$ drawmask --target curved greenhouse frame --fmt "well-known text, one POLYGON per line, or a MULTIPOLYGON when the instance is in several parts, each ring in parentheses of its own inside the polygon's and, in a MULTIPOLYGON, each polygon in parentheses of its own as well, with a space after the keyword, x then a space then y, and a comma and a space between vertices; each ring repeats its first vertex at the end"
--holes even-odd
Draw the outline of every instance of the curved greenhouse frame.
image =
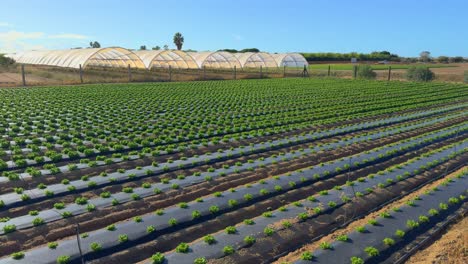
POLYGON ((271 68, 278 67, 278 65, 272 55, 268 53, 261 52, 255 53, 251 52, 248 52, 244 53, 234 53, 235 57, 237 57, 243 68, 257 68, 261 66, 265 68, 271 68))
POLYGON ((118 47, 112 47, 108 48, 91 48, 81 49, 59 50, 37 51, 29 51, 16 54, 11 57, 19 63, 62 67, 73 68, 79 68, 81 64, 82 68, 91 67, 112 67, 123 68, 129 65, 133 68, 146 68, 142 60, 136 54, 129 50, 118 47))
POLYGON ((271 54, 275 60, 279 68, 285 66, 289 67, 300 67, 307 66, 308 64, 307 60, 301 54, 297 53, 280 53, 278 54, 271 54))
POLYGON ((188 54, 194 58, 200 68, 206 67, 207 68, 231 68, 231 69, 235 67, 240 69, 242 66, 238 59, 231 53, 227 52, 218 51, 216 52, 189 52, 188 54))
POLYGON ((133 52, 138 56, 139 56, 145 65, 147 69, 156 68, 170 68, 168 67, 179 69, 189 69, 198 68, 198 65, 193 57, 183 51, 175 50, 141 50, 133 52))

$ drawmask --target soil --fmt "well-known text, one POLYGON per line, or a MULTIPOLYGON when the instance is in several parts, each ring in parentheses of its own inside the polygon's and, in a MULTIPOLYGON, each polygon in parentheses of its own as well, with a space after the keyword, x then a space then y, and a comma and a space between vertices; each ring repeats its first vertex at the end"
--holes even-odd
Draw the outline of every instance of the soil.
MULTIPOLYGON (((234 225, 248 218, 251 218, 259 215, 266 210, 275 210, 281 206, 307 197, 310 193, 314 193, 324 189, 328 189, 339 184, 345 183, 348 179, 348 175, 341 175, 341 177, 335 177, 321 182, 285 193, 237 210, 221 215, 214 219, 182 229, 178 231, 163 235, 144 243, 134 246, 129 250, 120 251, 93 261, 90 263, 107 263, 116 262, 123 263, 139 261, 149 257, 156 252, 163 252, 171 250, 176 247, 179 243, 193 241, 198 239, 204 235, 217 232, 230 225, 234 225)), ((369 173, 373 173, 392 165, 390 160, 387 164, 378 164, 371 169, 367 168, 356 172, 349 176, 351 180, 356 179, 361 176, 369 173)), ((265 257, 267 255, 273 253, 269 250, 275 246, 273 245, 284 244, 289 245, 296 238, 288 239, 284 241, 276 242, 261 248, 260 252, 253 250, 254 255, 265 257)), ((349 214, 350 211, 348 207, 344 212, 340 212, 335 218, 328 216, 324 219, 317 220, 322 225, 328 223, 337 224, 343 219, 343 214, 349 214)), ((392 190, 384 190, 374 195, 382 193, 384 197, 377 199, 369 198, 371 201, 380 202, 380 204, 389 199, 389 195, 394 195, 399 192, 392 190)), ((417 177, 417 180, 409 179, 405 181, 406 186, 413 186, 428 179, 426 178, 417 177)), ((297 234, 301 235, 305 230, 309 230, 313 233, 323 229, 315 227, 305 229, 301 228, 297 228, 297 234)), ((251 261, 262 261, 259 259, 248 259, 240 261, 243 263, 252 263, 251 261)), ((363 204, 359 209, 367 208, 367 203, 362 199, 363 204)), ((405 156, 400 156, 402 162, 407 160, 411 157, 405 156)), ((468 157, 464 160, 456 159, 459 164, 467 161, 468 157)), ((436 168, 432 173, 438 173, 441 171, 436 168)), ((239 264, 239 260, 236 255, 234 258, 239 264)), ((457 162, 451 161, 452 164, 457 162)))
MULTIPOLYGON (((252 155, 226 161, 219 162, 209 165, 205 165, 190 169, 180 170, 160 175, 132 181, 124 183, 124 182, 114 185, 102 187, 80 193, 80 195, 88 198, 97 197, 103 191, 116 192, 120 191, 122 187, 137 187, 146 182, 153 183, 160 182, 160 178, 175 178, 181 174, 187 176, 192 175, 197 171, 205 171, 210 167, 219 168, 225 164, 232 166, 238 161, 245 162, 249 159, 257 159, 261 157, 268 157, 273 154, 277 154, 282 151, 286 152, 299 149, 305 145, 298 145, 268 152, 252 155)), ((26 214, 32 210, 40 210, 44 208, 51 208, 57 200, 67 203, 72 203, 77 196, 77 193, 61 196, 57 196, 53 199, 48 199, 31 204, 13 208, 0 213, 0 217, 8 216, 13 217, 26 214)), ((416 133, 422 133, 433 129, 433 127, 426 127, 426 128, 409 132, 395 136, 390 137, 384 140, 377 140, 381 143, 387 144, 389 138, 393 142, 403 136, 412 136, 416 133)), ((240 175, 234 175, 234 177, 229 176, 224 178, 215 180, 216 185, 224 181, 228 181, 234 186, 230 181, 238 179, 240 175)), ((335 141, 343 138, 344 136, 338 136, 338 137, 321 140, 314 142, 315 145, 335 141)), ((340 158, 349 153, 356 153, 348 150, 355 150, 351 147, 341 148, 341 153, 335 158, 340 158)), ((463 120, 463 118, 458 118, 445 123, 441 123, 434 126, 438 128, 444 125, 450 125, 463 120)), ((288 162, 283 165, 291 170, 296 170, 304 166, 294 166, 295 163, 288 162)), ((271 170, 274 165, 266 167, 270 171, 270 175, 287 172, 284 168, 279 171, 271 170)), ((321 160, 329 160, 324 158, 324 154, 317 154, 312 156, 321 160)), ((345 136, 357 136, 363 132, 353 132, 345 136)), ((240 173, 244 179, 254 172, 240 173)), ((368 143, 360 143, 362 146, 367 147, 368 143)), ((188 188, 203 188, 198 185, 188 188)), ((303 165, 300 161, 304 159, 297 159, 299 165, 303 165)), ((256 175, 261 171, 266 169, 257 169, 256 175)), ((366 131, 368 132, 373 131, 377 131, 378 129, 366 131)))
MULTIPOLYGON (((384 189, 379 189, 364 197, 355 200, 333 211, 329 214, 323 214, 304 222, 294 224, 291 228, 279 231, 269 237, 259 238, 255 244, 249 248, 245 248, 240 250, 231 256, 212 261, 215 263, 241 263, 270 262, 285 252, 295 251, 299 245, 305 245, 322 235, 334 232, 334 229, 339 228, 349 220, 361 215, 369 215, 369 212, 383 204, 387 201, 406 193, 416 187, 426 183, 435 177, 443 174, 448 166, 451 168, 467 163, 468 159, 465 154, 465 156, 456 160, 452 160, 420 175, 406 179, 384 189)), ((375 217, 378 213, 372 213, 371 216, 375 217)), ((385 206, 385 209, 392 208, 385 206)))
MULTIPOLYGON (((335 241, 338 236, 347 234, 355 230, 356 227, 367 224, 369 220, 374 219, 382 213, 391 210, 392 208, 399 207, 405 204, 405 202, 423 194, 426 190, 430 190, 439 185, 448 177, 452 177, 463 171, 463 170, 468 168, 466 166, 442 178, 424 186, 424 187, 414 192, 409 194, 403 198, 391 203, 380 209, 367 215, 363 218, 357 220, 344 227, 337 230, 313 242, 306 245, 295 251, 290 253, 274 262, 276 264, 293 262, 299 259, 303 252, 313 252, 319 249, 322 242, 326 242, 331 243, 335 241)), ((466 240, 461 240, 451 247, 454 251, 459 253, 458 256, 463 253, 463 249, 467 250, 468 242, 468 225, 465 225, 464 227, 456 231, 452 229, 452 237, 464 238, 466 240), (461 248, 456 245, 457 244, 462 244, 461 248), (460 230, 464 230, 465 233, 460 233, 460 230)), ((424 262, 426 259, 432 260, 436 258, 430 255, 436 251, 430 251, 424 252, 425 250, 410 258, 410 261, 419 255, 420 257, 415 259, 422 259, 422 262, 415 261, 410 263, 416 264, 435 263, 430 261, 424 262), (429 255, 428 252, 432 252, 429 255)), ((434 247, 444 251, 447 249, 445 248, 438 246, 434 247)), ((468 217, 463 220, 468 224, 468 217)), ((446 262, 437 262, 440 263, 448 263, 446 262)), ((442 252, 445 253, 449 252, 442 252)))
MULTIPOLYGON (((22 250, 69 236, 74 235, 74 221, 80 223, 81 232, 88 232, 108 225, 115 222, 127 219, 133 216, 151 212, 157 209, 166 207, 182 201, 186 202, 202 196, 210 194, 216 191, 222 191, 243 184, 256 181, 260 179, 327 161, 332 160, 393 142, 401 138, 407 138, 422 133, 422 131, 413 131, 377 141, 368 142, 334 151, 327 155, 319 153, 311 157, 306 157, 293 162, 281 162, 272 167, 267 167, 254 172, 248 172, 222 178, 217 181, 207 182, 178 191, 174 191, 117 206, 97 210, 91 213, 86 213, 70 219, 63 219, 43 226, 22 230, 9 234, 3 242, 9 244, 2 244, 0 255, 11 253, 12 248, 16 251, 21 246, 22 250)), ((372 166, 372 170, 364 169, 357 171, 352 175, 362 175, 380 170, 391 164, 397 164, 421 153, 426 152, 430 149, 436 148, 458 139, 451 139, 424 148, 418 151, 403 155, 386 162, 372 166)), ((331 178, 331 185, 321 182, 317 184, 319 189, 331 188, 340 182, 345 183, 347 178, 343 176, 331 178)), ((310 193, 307 187, 288 192, 291 193, 310 193)), ((295 195, 292 201, 305 198, 309 195, 299 198, 295 195)), ((282 206, 281 202, 277 207, 282 206)))
POLYGON ((465 216, 463 219, 449 227, 442 236, 433 243, 424 249, 419 251, 408 260, 405 262, 408 264, 461 264, 468 263, 468 216, 465 216))

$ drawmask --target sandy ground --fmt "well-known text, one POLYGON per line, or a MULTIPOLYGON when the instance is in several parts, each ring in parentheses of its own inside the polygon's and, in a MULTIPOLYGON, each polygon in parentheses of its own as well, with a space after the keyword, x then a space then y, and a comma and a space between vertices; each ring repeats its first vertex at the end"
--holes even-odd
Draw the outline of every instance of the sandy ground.
POLYGON ((453 225, 435 242, 423 250, 419 251, 406 262, 408 264, 455 264, 468 263, 468 217, 466 217, 459 222, 453 225))

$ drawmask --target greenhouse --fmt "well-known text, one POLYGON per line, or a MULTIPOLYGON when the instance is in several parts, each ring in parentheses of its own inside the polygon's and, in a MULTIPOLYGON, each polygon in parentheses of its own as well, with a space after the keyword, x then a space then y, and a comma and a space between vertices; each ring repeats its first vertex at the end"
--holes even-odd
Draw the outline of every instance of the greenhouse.
POLYGON ((267 68, 278 67, 278 66, 275 60, 272 56, 271 54, 262 52, 255 53, 251 52, 247 52, 245 53, 235 53, 236 58, 237 57, 243 68, 257 68, 261 66, 262 67, 267 68))
POLYGON ((200 68, 206 67, 207 68, 229 68, 231 69, 235 67, 239 69, 243 67, 242 66, 238 59, 232 53, 226 52, 221 52, 189 52, 188 54, 192 56, 195 60, 200 68))
POLYGON ((272 55, 276 62, 279 68, 284 66, 289 67, 301 67, 309 65, 307 61, 301 54, 297 53, 280 53, 278 54, 272 54, 272 55))
POLYGON ((204 67, 214 69, 228 69, 257 68, 261 67, 265 68, 288 67, 302 67, 308 64, 305 58, 299 53, 289 53, 273 54, 262 52, 231 53, 222 51, 210 52, 186 52, 178 50, 146 50, 132 51, 124 48, 116 47, 110 47, 108 48, 92 48, 61 50, 33 51, 22 52, 8 55, 19 63, 26 64, 45 65, 70 68, 89 67, 112 67, 121 68, 126 67, 146 69, 159 68, 188 69, 200 69, 204 67))
POLYGON ((73 68, 85 67, 128 67, 128 65, 133 68, 146 68, 143 62, 136 54, 129 50, 117 47, 111 47, 109 48, 92 48, 80 49, 58 50, 36 51, 27 51, 11 55, 9 56, 19 63, 27 64, 44 65, 73 68))
POLYGON ((169 67, 177 69, 187 69, 198 68, 198 65, 192 56, 183 51, 175 50, 140 50, 133 52, 138 56, 139 56, 145 65, 147 69, 156 68, 169 68, 169 67))

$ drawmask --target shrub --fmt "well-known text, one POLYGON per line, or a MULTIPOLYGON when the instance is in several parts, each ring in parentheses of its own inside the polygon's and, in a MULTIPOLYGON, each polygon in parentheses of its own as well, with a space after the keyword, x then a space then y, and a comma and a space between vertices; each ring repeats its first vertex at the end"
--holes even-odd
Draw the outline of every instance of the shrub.
POLYGON ((356 231, 361 232, 359 233, 364 233, 366 230, 367 229, 363 226, 358 226, 360 227, 356 227, 356 231))
POLYGON ((376 74, 373 70, 371 66, 366 64, 367 65, 360 65, 358 68, 358 73, 357 71, 358 77, 358 78, 363 79, 374 79, 376 78, 376 74))
POLYGON ((274 229, 270 228, 271 227, 266 227, 264 230, 264 234, 268 236, 270 236, 274 233, 274 229))
POLYGON ((248 225, 252 225, 256 223, 252 220, 250 219, 246 219, 242 222, 244 222, 244 224, 248 225))
POLYGON ((102 245, 96 242, 94 242, 90 244, 90 249, 94 252, 96 252, 102 250, 102 245))
POLYGON ((245 237, 244 238, 244 242, 248 245, 250 246, 251 245, 255 243, 256 241, 255 237, 249 235, 245 237))
POLYGON ((229 234, 234 234, 238 231, 237 230, 234 226, 229 226, 225 228, 226 233, 229 234))
POLYGON ((174 226, 177 225, 177 220, 174 218, 170 218, 168 222, 170 226, 174 226))
POLYGON ((32 222, 32 223, 34 226, 38 226, 44 224, 44 219, 43 219, 39 217, 35 218, 32 222))
POLYGON ((197 258, 194 260, 194 264, 205 264, 207 263, 207 259, 203 257, 198 257, 200 258, 197 258))
POLYGON ((151 260, 153 264, 160 264, 164 263, 165 259, 165 257, 162 253, 158 252, 156 253, 151 256, 151 260))
POLYGON ((353 256, 353 257, 350 258, 351 264, 364 264, 364 260, 361 258, 353 256))
POLYGON ((301 260, 310 261, 312 261, 314 259, 314 255, 310 252, 304 252, 301 256, 301 260))
POLYGON ((337 240, 343 242, 347 242, 348 240, 349 239, 347 235, 341 235, 337 237, 337 240))
POLYGON ((423 81, 427 82, 432 80, 435 78, 435 74, 427 67, 423 66, 413 66, 409 68, 408 68, 406 76, 408 80, 413 81, 423 81))
POLYGON ((148 226, 146 230, 147 230, 147 233, 152 233, 156 231, 156 229, 153 225, 149 225, 151 226, 148 226))
POLYGON ((216 243, 216 238, 215 240, 214 236, 210 235, 207 235, 203 237, 203 241, 209 245, 211 245, 215 243, 216 243))
POLYGON ((56 242, 49 242, 48 244, 48 248, 52 249, 56 249, 58 247, 58 243, 56 242))
POLYGON ((213 214, 217 213, 218 211, 219 213, 219 207, 214 205, 212 206, 210 206, 209 211, 213 214))
POLYGON ((327 242, 324 242, 320 243, 320 248, 324 250, 331 249, 333 248, 331 244, 327 242))
POLYGON ((118 237, 118 239, 119 243, 123 243, 128 241, 128 235, 124 234, 120 234, 118 237))
POLYGON ((391 238, 385 238, 384 240, 383 238, 383 243, 388 246, 391 246, 395 244, 395 241, 391 238))
POLYGON ((407 227, 411 229, 413 229, 419 226, 419 223, 413 220, 408 220, 407 223, 407 227))
POLYGON ((7 234, 15 231, 16 229, 16 225, 12 224, 8 224, 10 225, 5 225, 3 228, 4 233, 7 234))
POLYGON ((70 263, 71 258, 69 257, 71 256, 62 255, 64 256, 59 256, 57 259, 57 264, 66 264, 70 263))
POLYGON ((396 236, 400 238, 403 238, 405 236, 405 232, 402 230, 397 230, 395 233, 396 236))
POLYGON ((230 255, 234 253, 235 251, 233 247, 231 246, 225 246, 223 249, 223 253, 226 255, 230 255))
POLYGON ((20 259, 24 258, 24 254, 25 256, 24 252, 16 252, 12 254, 11 253, 11 257, 16 260, 20 260, 20 259))
POLYGON ((364 251, 369 255, 369 256, 374 257, 379 255, 379 253, 378 249, 377 249, 373 247, 366 247, 364 251))
POLYGON ((189 245, 186 243, 180 243, 176 248, 176 252, 179 253, 188 253, 189 251, 189 245))

